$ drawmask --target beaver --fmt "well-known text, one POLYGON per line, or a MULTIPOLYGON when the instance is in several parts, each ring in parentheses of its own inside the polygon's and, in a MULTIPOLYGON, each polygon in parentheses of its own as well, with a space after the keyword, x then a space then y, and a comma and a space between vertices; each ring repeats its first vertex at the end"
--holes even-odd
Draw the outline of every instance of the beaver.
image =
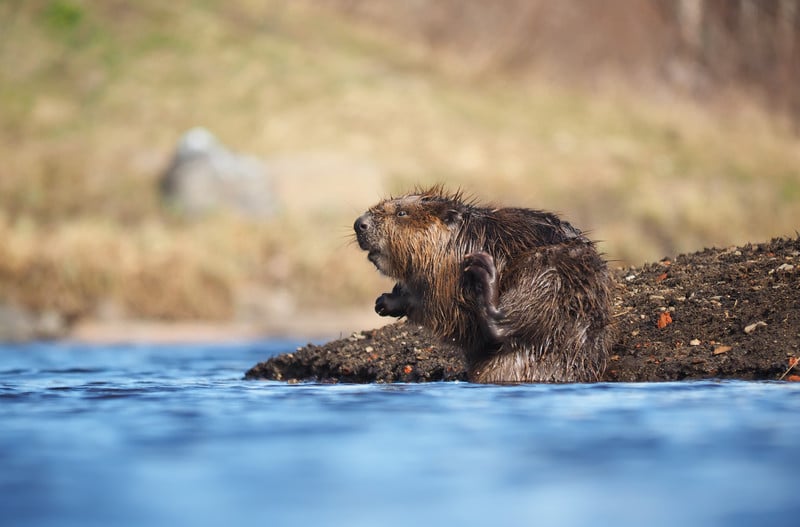
POLYGON ((484 383, 566 382, 590 382, 600 380, 613 339, 611 308, 612 279, 605 260, 599 255, 593 242, 576 228, 553 213, 525 208, 499 208, 484 206, 458 192, 450 193, 439 186, 384 200, 359 217, 354 224, 357 242, 380 272, 397 281, 392 290, 377 297, 374 310, 382 316, 403 317, 427 328, 437 337, 460 347, 465 357, 470 381, 484 383))

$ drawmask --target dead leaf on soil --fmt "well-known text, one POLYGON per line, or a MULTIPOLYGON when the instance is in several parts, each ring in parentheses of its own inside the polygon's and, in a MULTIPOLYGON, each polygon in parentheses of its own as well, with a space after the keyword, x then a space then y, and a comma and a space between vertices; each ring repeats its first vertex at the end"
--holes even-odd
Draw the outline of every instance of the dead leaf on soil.
POLYGON ((800 382, 800 375, 790 375, 783 379, 789 382, 800 382))
POLYGON ((666 272, 665 272, 661 274, 656 278, 656 282, 660 282, 666 279, 668 275, 667 274, 666 272))
POLYGON ((657 322, 657 328, 662 329, 668 325, 673 322, 672 318, 669 312, 664 312, 659 315, 657 322))
POLYGON ((405 365, 403 369, 403 373, 405 374, 409 374, 413 371, 413 367, 410 365, 405 365))
POLYGON ((713 351, 713 355, 717 355, 725 353, 731 350, 733 348, 730 346, 720 345, 722 346, 717 346, 713 351))

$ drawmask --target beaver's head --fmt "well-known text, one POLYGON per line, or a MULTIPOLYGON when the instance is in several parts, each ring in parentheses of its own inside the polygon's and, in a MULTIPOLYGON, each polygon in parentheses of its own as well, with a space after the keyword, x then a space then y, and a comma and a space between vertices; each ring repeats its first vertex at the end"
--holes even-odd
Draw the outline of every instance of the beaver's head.
POLYGON ((383 274, 399 280, 405 279, 421 270, 431 268, 446 251, 448 243, 461 224, 467 206, 461 199, 460 194, 445 194, 440 187, 385 200, 372 207, 355 221, 354 228, 359 245, 363 250, 368 251, 368 258, 383 274))

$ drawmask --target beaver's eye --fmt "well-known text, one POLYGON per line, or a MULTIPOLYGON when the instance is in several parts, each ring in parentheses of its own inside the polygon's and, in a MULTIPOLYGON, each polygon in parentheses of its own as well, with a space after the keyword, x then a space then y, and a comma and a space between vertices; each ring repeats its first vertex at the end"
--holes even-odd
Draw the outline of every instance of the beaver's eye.
POLYGON ((402 217, 407 216, 407 212, 403 210, 401 210, 397 212, 397 216, 400 217, 402 217))

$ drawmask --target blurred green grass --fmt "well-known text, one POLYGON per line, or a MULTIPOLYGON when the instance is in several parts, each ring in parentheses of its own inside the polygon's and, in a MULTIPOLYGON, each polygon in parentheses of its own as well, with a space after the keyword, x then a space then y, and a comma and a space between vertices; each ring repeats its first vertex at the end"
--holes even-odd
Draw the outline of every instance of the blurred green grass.
POLYGON ((557 210, 598 239, 608 258, 632 265, 707 246, 725 246, 794 233, 800 223, 800 140, 785 126, 742 95, 703 105, 663 93, 652 94, 615 84, 594 91, 527 75, 473 75, 459 67, 458 56, 435 54, 372 26, 305 3, 270 1, 94 2, 74 0, 0 1, 0 299, 37 309, 58 309, 73 319, 92 315, 109 301, 132 317, 229 319, 240 315, 243 290, 290 299, 294 309, 365 306, 385 284, 348 237, 353 218, 383 195, 438 181, 496 203, 557 210), (374 176, 355 175, 340 163, 322 185, 286 176, 276 182, 282 204, 280 216, 262 225, 221 213, 191 224, 172 215, 159 204, 156 182, 179 136, 194 125, 206 125, 233 149, 269 158, 300 159, 334 157, 379 168, 374 176))

